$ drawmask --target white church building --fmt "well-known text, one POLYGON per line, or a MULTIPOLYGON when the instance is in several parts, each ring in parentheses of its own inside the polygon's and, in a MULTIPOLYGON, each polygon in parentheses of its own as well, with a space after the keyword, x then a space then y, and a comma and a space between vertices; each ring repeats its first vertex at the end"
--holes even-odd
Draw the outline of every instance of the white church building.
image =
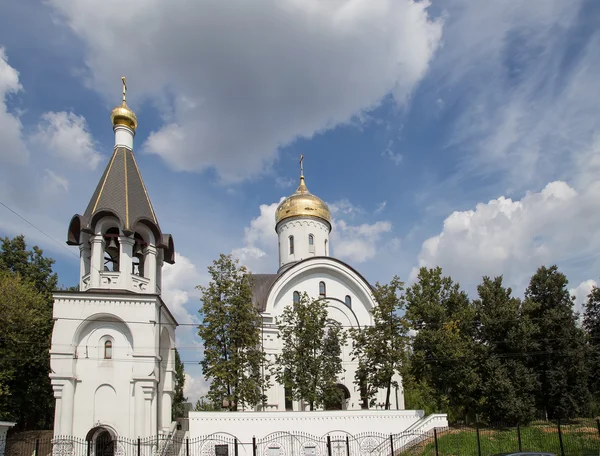
MULTIPOLYGON (((172 418, 172 401, 174 393, 174 357, 176 320, 161 297, 163 263, 175 263, 173 236, 162 232, 132 151, 138 119, 125 102, 126 85, 123 77, 123 101, 111 113, 115 139, 114 152, 83 215, 74 215, 68 227, 68 244, 80 246, 80 275, 78 291, 61 291, 54 294, 54 324, 51 349, 51 380, 56 400, 54 435, 75 437, 88 440, 126 438, 133 439, 172 434, 175 428, 172 418)), ((310 297, 326 300, 330 318, 337 320, 346 328, 367 326, 372 323, 371 311, 376 305, 369 282, 352 267, 330 255, 331 214, 326 204, 308 191, 302 171, 299 188, 278 206, 274 223, 279 241, 279 263, 277 273, 253 275, 253 302, 262 314, 263 348, 272 362, 281 350, 275 319, 305 291, 310 297)), ((425 419, 422 411, 405 411, 401 379, 396 377, 399 386, 391 395, 392 410, 380 410, 385 402, 385 390, 378 393, 377 406, 371 409, 361 399, 360 389, 354 383, 356 364, 350 359, 350 342, 343 350, 343 373, 339 376, 340 402, 333 410, 308 412, 306 403, 291 400, 283 385, 275 384, 266 393, 266 404, 259 409, 243 412, 190 412, 188 438, 219 432, 234 434, 243 441, 275 431, 304 431, 322 435, 332 430, 360 433, 365 431, 400 432, 408 428, 425 430, 448 424, 444 415, 433 415, 425 419)))

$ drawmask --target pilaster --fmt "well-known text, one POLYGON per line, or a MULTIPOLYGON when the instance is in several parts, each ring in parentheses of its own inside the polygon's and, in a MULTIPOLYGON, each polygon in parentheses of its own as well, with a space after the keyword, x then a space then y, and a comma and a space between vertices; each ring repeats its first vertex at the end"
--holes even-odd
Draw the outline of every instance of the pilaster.
POLYGON ((100 288, 100 274, 104 269, 103 261, 104 259, 104 251, 105 241, 101 235, 94 235, 91 241, 91 249, 90 272, 90 288, 100 288))
POLYGON ((133 255, 133 247, 135 242, 132 237, 123 236, 119 236, 120 248, 120 288, 128 290, 132 290, 132 281, 133 265, 132 261, 133 255))

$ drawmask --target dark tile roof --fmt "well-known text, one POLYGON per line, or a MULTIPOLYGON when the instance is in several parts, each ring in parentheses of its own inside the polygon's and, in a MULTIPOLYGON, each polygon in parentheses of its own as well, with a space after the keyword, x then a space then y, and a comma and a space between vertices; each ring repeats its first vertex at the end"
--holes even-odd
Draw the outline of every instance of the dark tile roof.
POLYGON ((254 305, 260 312, 264 312, 266 308, 266 305, 270 288, 275 281, 279 276, 279 274, 252 274, 252 292, 253 294, 252 301, 254 305))
POLYGON ((104 215, 112 215, 118 218, 121 230, 127 235, 131 235, 137 223, 143 223, 152 231, 156 239, 157 246, 164 249, 165 262, 174 263, 174 246, 172 236, 162 233, 140 173, 132 150, 124 147, 116 147, 112 156, 101 178, 83 215, 76 215, 72 218, 69 228, 67 244, 80 245, 80 231, 93 233, 95 222, 104 215))
POLYGON ((140 173, 132 150, 122 147, 117 147, 92 197, 84 214, 84 219, 89 223, 95 214, 105 211, 113 212, 121 221, 125 231, 130 231, 137 221, 144 219, 152 222, 159 230, 159 225, 140 173))

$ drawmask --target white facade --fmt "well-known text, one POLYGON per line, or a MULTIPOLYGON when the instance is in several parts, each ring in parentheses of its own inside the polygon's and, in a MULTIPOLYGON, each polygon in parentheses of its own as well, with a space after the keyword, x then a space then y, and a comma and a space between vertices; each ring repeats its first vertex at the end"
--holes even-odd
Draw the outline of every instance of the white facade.
POLYGON ((161 232, 132 150, 136 122, 134 113, 127 108, 124 97, 122 106, 113 109, 115 150, 84 214, 74 216, 69 225, 67 244, 79 246, 80 256, 80 278, 78 291, 55 292, 53 310, 54 324, 51 347, 51 380, 56 401, 54 436, 72 436, 91 441, 119 438, 144 438, 167 432, 172 426, 172 401, 174 394, 174 359, 176 321, 161 298, 162 268, 165 262, 174 263, 174 247, 172 237, 161 232))
POLYGON ((283 267, 297 261, 316 256, 329 256, 329 237, 330 225, 317 218, 307 218, 295 217, 283 221, 277 225, 277 231, 279 243, 279 268, 283 267))

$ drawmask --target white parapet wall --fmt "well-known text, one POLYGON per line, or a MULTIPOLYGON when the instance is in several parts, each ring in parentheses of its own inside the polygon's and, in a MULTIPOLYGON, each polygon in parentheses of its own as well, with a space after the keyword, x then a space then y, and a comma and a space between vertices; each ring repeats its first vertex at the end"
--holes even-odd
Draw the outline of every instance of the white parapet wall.
MULTIPOLYGON (((424 420, 424 412, 420 410, 398 410, 394 411, 370 410, 360 410, 358 411, 325 411, 303 412, 189 412, 189 438, 192 439, 216 433, 224 433, 232 435, 242 442, 251 442, 253 437, 260 439, 274 432, 307 433, 316 436, 323 436, 329 433, 343 432, 355 435, 371 432, 386 434, 397 434, 419 426, 421 420, 431 425, 429 418, 424 420)), ((443 427, 448 425, 445 415, 436 415, 435 427, 443 427)))

